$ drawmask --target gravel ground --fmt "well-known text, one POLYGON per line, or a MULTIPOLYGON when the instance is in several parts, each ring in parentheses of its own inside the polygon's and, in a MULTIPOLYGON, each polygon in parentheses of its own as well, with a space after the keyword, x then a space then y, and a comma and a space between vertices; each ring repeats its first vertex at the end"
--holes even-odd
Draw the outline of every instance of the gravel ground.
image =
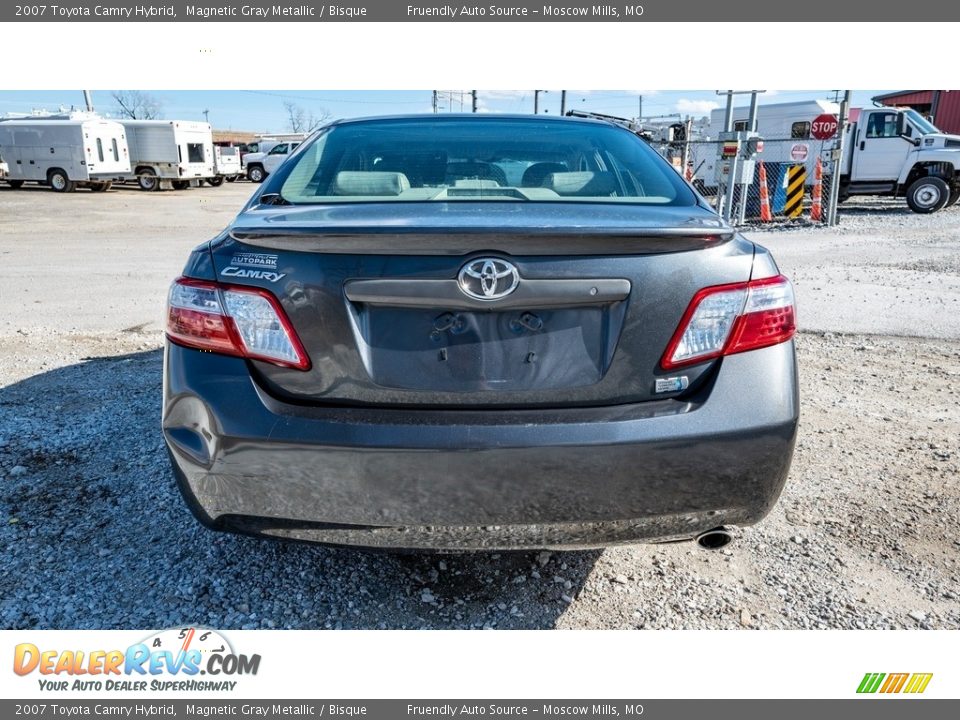
POLYGON ((0 544, 4 556, 0 587, 0 628, 155 628, 197 623, 215 627, 378 628, 960 628, 960 432, 960 331, 956 326, 960 210, 924 217, 902 213, 899 204, 871 201, 845 206, 841 233, 805 228, 755 233, 797 282, 802 330, 798 337, 803 415, 794 466, 785 493, 770 517, 720 552, 708 553, 686 544, 626 547, 593 552, 390 556, 209 533, 192 519, 173 485, 158 428, 161 361, 158 311, 168 279, 178 271, 187 249, 223 225, 251 187, 240 184, 180 193, 150 194, 121 189, 103 195, 0 191, 0 400, 0 544), (917 304, 926 323, 897 330, 917 304), (865 302, 875 323, 867 331, 856 326, 865 302), (822 270, 839 273, 836 280, 822 281, 822 270))

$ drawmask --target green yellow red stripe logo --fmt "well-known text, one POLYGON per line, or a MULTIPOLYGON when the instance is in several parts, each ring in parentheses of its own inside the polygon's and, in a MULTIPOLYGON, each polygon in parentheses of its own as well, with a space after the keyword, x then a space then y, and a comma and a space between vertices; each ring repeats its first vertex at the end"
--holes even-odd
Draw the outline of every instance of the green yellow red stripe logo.
POLYGON ((933 676, 933 673, 872 673, 868 672, 864 676, 856 691, 859 694, 896 694, 900 693, 909 694, 919 694, 924 692, 933 676))

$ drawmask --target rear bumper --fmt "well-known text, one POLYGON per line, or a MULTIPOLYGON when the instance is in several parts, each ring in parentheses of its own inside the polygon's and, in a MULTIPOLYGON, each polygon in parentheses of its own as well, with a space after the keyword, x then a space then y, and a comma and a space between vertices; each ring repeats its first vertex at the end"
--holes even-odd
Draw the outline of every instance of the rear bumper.
POLYGON ((163 430, 180 488, 198 519, 212 528, 301 540, 362 546, 443 549, 502 549, 592 546, 689 538, 721 524, 755 524, 767 514, 782 490, 792 457, 799 407, 793 342, 724 358, 711 382, 695 398, 599 408, 509 411, 424 411, 294 406, 268 396, 253 380, 244 360, 198 352, 168 343, 165 353, 163 430))

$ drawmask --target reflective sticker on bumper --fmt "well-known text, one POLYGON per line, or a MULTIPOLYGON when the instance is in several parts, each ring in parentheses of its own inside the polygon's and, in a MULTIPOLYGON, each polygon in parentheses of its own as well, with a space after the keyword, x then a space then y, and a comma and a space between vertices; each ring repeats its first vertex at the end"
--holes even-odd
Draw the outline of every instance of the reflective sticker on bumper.
POLYGON ((689 380, 687 376, 678 376, 680 377, 661 378, 657 378, 655 382, 655 393, 676 392, 687 389, 689 385, 689 380))

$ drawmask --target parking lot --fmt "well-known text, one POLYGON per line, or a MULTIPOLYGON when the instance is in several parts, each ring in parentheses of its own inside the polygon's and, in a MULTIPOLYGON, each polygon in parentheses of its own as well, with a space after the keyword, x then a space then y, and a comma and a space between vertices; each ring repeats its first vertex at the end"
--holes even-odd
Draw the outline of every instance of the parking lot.
POLYGON ((212 534, 193 521, 173 483, 159 429, 163 301, 169 281, 179 273, 188 250, 224 227, 255 186, 242 182, 179 192, 148 193, 122 187, 103 193, 56 194, 44 188, 0 189, 0 539, 5 563, 0 582, 0 628, 67 628, 164 627, 194 623, 216 627, 374 628, 465 627, 532 628, 960 628, 960 241, 960 206, 931 215, 915 215, 898 200, 852 200, 842 206, 840 228, 758 228, 744 233, 770 248, 798 293, 802 418, 794 465, 784 495, 766 522, 740 530, 735 542, 712 554, 689 543, 623 547, 604 551, 457 555, 385 555, 212 534))

